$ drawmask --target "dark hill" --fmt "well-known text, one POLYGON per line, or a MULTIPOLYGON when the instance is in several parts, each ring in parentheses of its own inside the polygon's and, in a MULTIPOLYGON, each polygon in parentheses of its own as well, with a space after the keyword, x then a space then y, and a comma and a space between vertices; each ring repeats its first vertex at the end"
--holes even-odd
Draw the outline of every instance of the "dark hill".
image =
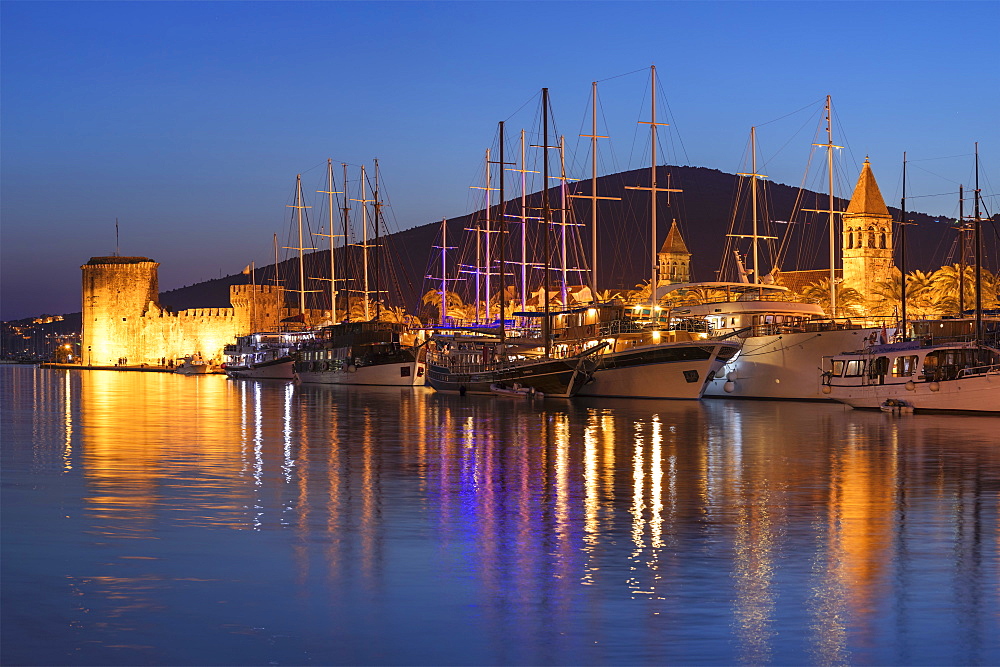
MULTIPOLYGON (((740 177, 704 167, 659 167, 658 186, 680 188, 684 192, 659 196, 657 212, 660 230, 657 246, 663 241, 671 220, 676 218, 692 256, 693 279, 717 280, 740 177)), ((599 281, 601 286, 630 288, 649 277, 649 191, 627 190, 624 186, 649 185, 649 169, 607 175, 598 179, 598 195, 622 197, 622 201, 599 201, 599 281)), ((379 273, 380 288, 399 293, 402 298, 389 300, 413 310, 423 292, 431 288, 423 276, 440 271, 437 265, 430 266, 432 246, 439 244, 440 222, 415 227, 387 237, 393 260, 383 265, 379 273)), ((907 262, 909 269, 932 270, 948 262, 956 234, 947 221, 911 211, 907 218, 914 223, 907 231, 907 262)), ((826 220, 799 223, 781 268, 785 270, 829 268, 826 220)), ((160 302, 174 309, 227 306, 229 285, 248 281, 246 276, 237 274, 162 293, 160 302)), ((777 183, 767 184, 770 218, 787 221, 799 196, 802 208, 827 209, 828 196, 777 183)), ((329 277, 329 253, 325 251, 307 255, 307 276, 329 277)), ((474 214, 448 220, 448 246, 459 246, 474 214)), ((998 245, 995 227, 987 225, 983 228, 988 267, 996 271, 998 245)), ((337 266, 358 266, 360 249, 337 249, 337 266)), ((279 264, 281 277, 289 280, 286 286, 296 290, 297 267, 293 259, 279 264)), ((573 205, 576 218, 583 223, 590 220, 590 201, 575 198, 573 205)), ((274 265, 258 269, 254 277, 258 283, 274 281, 274 265)), ((540 207, 541 194, 528 196, 528 209, 540 207)), ((512 201, 507 208, 508 215, 519 215, 519 201, 512 201)), ((589 194, 589 180, 575 184, 580 194, 589 194)), ((590 248, 590 231, 581 227, 585 248, 590 248)), ((558 206, 558 190, 551 190, 551 206, 558 206)), ((890 206, 890 213, 898 219, 899 210, 890 206)), ((838 199, 837 206, 842 211, 847 202, 838 199)), ((374 290, 375 273, 370 274, 374 290)))

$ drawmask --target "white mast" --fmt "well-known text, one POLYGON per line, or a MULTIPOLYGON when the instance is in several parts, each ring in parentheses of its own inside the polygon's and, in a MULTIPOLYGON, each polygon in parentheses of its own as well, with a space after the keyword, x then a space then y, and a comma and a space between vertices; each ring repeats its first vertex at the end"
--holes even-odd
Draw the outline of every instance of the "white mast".
POLYGON ((293 249, 298 250, 299 291, 299 312, 305 322, 305 313, 306 315, 305 300, 304 254, 304 250, 314 250, 315 248, 305 248, 303 245, 303 210, 311 207, 302 205, 301 173, 296 177, 296 185, 295 204, 287 207, 295 208, 297 212, 298 246, 285 249, 293 249))
POLYGON ((560 202, 561 238, 561 298, 563 310, 568 308, 568 289, 567 284, 568 280, 567 235, 567 192, 566 185, 567 181, 565 165, 565 137, 561 134, 559 143, 560 165, 560 186, 561 198, 560 202))
MULTIPOLYGON (((751 127, 751 173, 741 173, 737 175, 751 177, 752 234, 750 234, 753 265, 753 284, 762 284, 759 262, 759 239, 777 239, 773 236, 763 236, 759 234, 758 201, 758 180, 768 177, 757 172, 755 133, 755 127, 751 127)), ((744 268, 737 252, 737 268, 742 282, 749 271, 744 268)), ((746 235, 729 234, 729 236, 746 238, 746 235)))
POLYGON ((368 249, 370 245, 368 241, 367 212, 367 204, 373 202, 373 199, 367 199, 366 194, 366 185, 367 181, 365 168, 363 164, 360 169, 361 190, 360 199, 351 199, 361 203, 362 209, 362 228, 363 230, 361 246, 363 250, 363 290, 361 290, 363 297, 364 318, 366 322, 371 319, 369 297, 371 291, 369 288, 369 262, 368 249))
POLYGON ((329 230, 329 234, 319 234, 319 236, 329 236, 330 270, 331 321, 335 323, 338 321, 336 315, 337 291, 336 284, 335 239, 339 235, 335 234, 334 223, 334 218, 333 195, 343 193, 338 191, 334 191, 332 159, 328 159, 328 191, 316 191, 319 193, 328 194, 329 230))
POLYGON ((579 135, 591 139, 591 162, 592 166, 591 183, 591 195, 582 195, 570 194, 571 198, 582 198, 591 200, 591 234, 592 238, 591 263, 591 282, 592 296, 595 302, 598 298, 598 261, 597 200, 601 199, 614 200, 620 200, 620 197, 597 197, 597 139, 610 137, 595 134, 597 130, 597 82, 592 82, 592 126, 590 135, 579 135))
MULTIPOLYGON (((492 264, 491 235, 496 230, 492 230, 490 217, 491 213, 491 177, 490 160, 491 152, 489 148, 485 150, 485 167, 484 172, 485 182, 483 187, 472 186, 472 189, 481 189, 485 191, 484 211, 485 221, 485 230, 476 227, 477 237, 477 272, 485 268, 485 293, 486 311, 485 315, 488 322, 491 318, 491 284, 492 264), (479 255, 480 234, 485 234, 484 248, 485 260, 485 267, 481 266, 479 255)), ((477 273, 477 298, 477 314, 479 306, 479 289, 480 281, 477 273)))
POLYGON ((828 183, 829 205, 828 210, 803 209, 815 212, 825 212, 829 214, 829 247, 830 270, 829 278, 831 317, 837 317, 836 270, 836 249, 838 236, 836 226, 835 216, 837 212, 835 209, 834 190, 833 150, 843 148, 832 143, 832 113, 831 96, 827 94, 825 106, 826 131, 828 141, 824 144, 813 143, 813 146, 827 148, 828 183))
POLYGON ((650 315, 651 321, 655 314, 657 278, 657 217, 656 196, 657 192, 679 192, 683 190, 657 187, 657 167, 656 156, 657 134, 656 129, 658 125, 666 126, 670 124, 656 122, 656 77, 655 64, 650 67, 651 75, 651 122, 640 121, 640 124, 649 124, 651 132, 651 187, 635 186, 627 186, 627 189, 649 190, 651 195, 651 263, 650 300, 650 315))

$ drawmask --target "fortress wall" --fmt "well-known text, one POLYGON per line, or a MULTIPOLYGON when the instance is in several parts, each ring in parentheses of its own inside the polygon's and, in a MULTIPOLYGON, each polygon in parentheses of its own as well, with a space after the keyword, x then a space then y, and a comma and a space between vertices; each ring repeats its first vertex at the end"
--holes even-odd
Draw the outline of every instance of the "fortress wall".
MULTIPOLYGON (((270 285, 237 285, 230 288, 231 307, 196 308, 170 313, 158 303, 158 263, 144 257, 94 257, 83 268, 82 298, 83 304, 83 359, 85 365, 114 365, 123 359, 127 365, 161 365, 197 353, 216 363, 223 363, 223 348, 240 336, 259 331, 274 331, 284 326, 280 320, 297 314, 297 310, 284 307, 285 293, 283 288, 270 285)), ((324 320, 324 311, 309 311, 308 322, 315 323, 324 320)))

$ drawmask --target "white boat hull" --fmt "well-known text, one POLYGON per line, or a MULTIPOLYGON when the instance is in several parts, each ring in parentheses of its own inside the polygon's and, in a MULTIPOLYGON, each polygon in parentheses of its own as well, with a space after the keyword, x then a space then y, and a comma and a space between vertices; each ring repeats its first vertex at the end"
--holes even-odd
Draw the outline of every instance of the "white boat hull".
POLYGON ((704 341, 697 344, 688 343, 651 346, 665 351, 671 349, 677 350, 692 347, 712 349, 705 359, 662 359, 658 361, 654 358, 626 365, 619 365, 630 355, 641 354, 645 349, 638 348, 617 352, 606 353, 594 374, 592 381, 581 388, 576 395, 581 396, 696 400, 701 398, 712 377, 722 369, 724 361, 718 357, 720 349, 734 347, 731 343, 704 341))
POLYGON ((348 367, 342 370, 300 371, 295 374, 297 380, 304 383, 350 385, 408 386, 421 386, 425 385, 426 369, 425 363, 418 361, 401 363, 391 363, 367 366, 348 367))
POLYGON ((971 411, 1000 413, 1000 371, 948 381, 855 386, 831 386, 829 397, 855 408, 880 409, 887 399, 903 400, 917 411, 971 411))
POLYGON ((227 366, 225 370, 226 375, 235 379, 272 379, 291 380, 294 378, 292 357, 277 361, 257 365, 241 366, 227 366))
POLYGON ((831 400, 830 395, 823 393, 821 380, 824 358, 862 348, 866 339, 882 329, 849 329, 840 330, 794 333, 747 337, 740 352, 722 367, 705 391, 705 396, 712 397, 800 400, 831 400))

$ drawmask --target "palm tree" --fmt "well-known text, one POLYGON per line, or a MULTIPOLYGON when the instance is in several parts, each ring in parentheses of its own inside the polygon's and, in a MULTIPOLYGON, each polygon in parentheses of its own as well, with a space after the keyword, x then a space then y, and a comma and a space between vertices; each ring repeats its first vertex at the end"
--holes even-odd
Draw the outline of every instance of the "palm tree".
MULTIPOLYGON (((959 291, 962 285, 963 272, 959 264, 945 265, 934 273, 932 278, 936 299, 944 312, 958 314, 962 305, 967 309, 973 308, 975 303, 975 267, 966 265, 964 273, 964 300, 959 300, 959 291)), ((996 306, 997 298, 997 277, 985 269, 982 269, 981 278, 984 307, 991 308, 996 306)))
MULTIPOLYGON (((801 296, 820 305, 829 316, 835 317, 839 314, 831 312, 830 283, 828 278, 824 278, 805 287, 801 292, 801 296)), ((836 293, 838 309, 847 312, 855 311, 860 306, 864 304, 864 300, 862 296, 856 289, 837 284, 836 293)))
MULTIPOLYGON (((466 315, 466 307, 460 295, 455 292, 449 291, 445 291, 445 298, 446 307, 445 316, 449 317, 463 319, 466 315)), ((426 305, 433 307, 437 312, 436 320, 440 321, 441 317, 441 294, 439 290, 431 290, 423 295, 421 302, 426 305)))

